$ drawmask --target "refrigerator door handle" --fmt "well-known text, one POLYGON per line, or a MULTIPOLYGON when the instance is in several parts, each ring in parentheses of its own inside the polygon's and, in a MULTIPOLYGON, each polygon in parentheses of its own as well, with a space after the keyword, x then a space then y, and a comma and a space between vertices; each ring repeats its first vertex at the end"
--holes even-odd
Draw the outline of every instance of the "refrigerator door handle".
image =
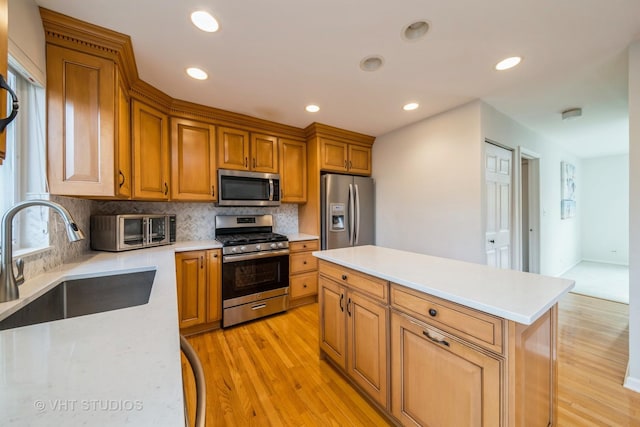
POLYGON ((358 245, 360 230, 360 200, 359 196, 358 185, 354 183, 355 193, 355 220, 354 241, 354 245, 358 245))
POLYGON ((354 243, 354 236, 355 232, 354 225, 355 227, 354 220, 354 215, 355 211, 354 206, 354 195, 353 184, 349 184, 349 209, 348 213, 349 219, 349 243, 352 247, 354 243))

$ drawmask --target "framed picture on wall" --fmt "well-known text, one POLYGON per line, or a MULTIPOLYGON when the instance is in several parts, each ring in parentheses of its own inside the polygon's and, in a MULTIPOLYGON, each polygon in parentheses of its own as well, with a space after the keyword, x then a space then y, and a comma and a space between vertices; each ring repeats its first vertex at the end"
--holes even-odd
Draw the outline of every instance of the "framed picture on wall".
POLYGON ((563 161, 561 164, 561 219, 566 219, 574 217, 576 213, 576 186, 575 167, 573 164, 563 161))

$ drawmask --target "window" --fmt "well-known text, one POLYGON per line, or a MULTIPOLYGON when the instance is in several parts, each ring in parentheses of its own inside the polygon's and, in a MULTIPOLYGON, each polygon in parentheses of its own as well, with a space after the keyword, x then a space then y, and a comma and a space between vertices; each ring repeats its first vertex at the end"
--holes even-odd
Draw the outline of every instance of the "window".
MULTIPOLYGON (((7 150, 6 158, 0 169, 0 211, 3 215, 14 203, 30 199, 48 199, 46 179, 45 95, 44 88, 35 82, 10 56, 7 83, 16 93, 20 103, 19 112, 15 120, 6 128, 7 150)), ((13 251, 24 252, 49 246, 48 223, 48 209, 43 207, 31 207, 18 214, 13 220, 13 251)))

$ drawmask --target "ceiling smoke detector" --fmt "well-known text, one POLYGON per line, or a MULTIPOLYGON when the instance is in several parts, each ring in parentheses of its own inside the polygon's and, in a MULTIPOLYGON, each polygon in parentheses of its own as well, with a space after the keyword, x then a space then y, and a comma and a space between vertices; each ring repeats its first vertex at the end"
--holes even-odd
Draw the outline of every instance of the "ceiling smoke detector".
POLYGON ((419 20, 408 25, 404 27, 401 33, 402 38, 407 41, 415 41, 423 37, 428 32, 430 28, 430 24, 425 20, 419 20))
POLYGON ((562 120, 572 120, 578 118, 582 116, 582 109, 580 108, 573 108, 562 111, 561 116, 562 114, 562 120))
POLYGON ((376 71, 384 64, 384 60, 381 56, 377 55, 373 55, 364 58, 360 62, 360 68, 364 71, 376 71))

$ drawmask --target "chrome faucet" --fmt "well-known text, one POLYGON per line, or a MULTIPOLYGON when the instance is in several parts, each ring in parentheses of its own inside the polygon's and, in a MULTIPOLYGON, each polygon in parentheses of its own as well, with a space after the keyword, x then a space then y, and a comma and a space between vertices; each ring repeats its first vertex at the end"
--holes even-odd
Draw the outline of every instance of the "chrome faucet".
POLYGON ((23 269, 24 265, 21 259, 17 261, 18 275, 14 275, 12 256, 12 223, 13 219, 18 212, 25 208, 33 206, 43 206, 51 208, 58 212, 65 223, 69 241, 73 242, 84 239, 84 234, 78 227, 68 211, 62 206, 54 202, 43 200, 29 200, 17 204, 5 212, 1 222, 0 237, 2 256, 2 265, 0 268, 0 303, 14 300, 19 298, 19 291, 18 286, 24 282, 23 269))

